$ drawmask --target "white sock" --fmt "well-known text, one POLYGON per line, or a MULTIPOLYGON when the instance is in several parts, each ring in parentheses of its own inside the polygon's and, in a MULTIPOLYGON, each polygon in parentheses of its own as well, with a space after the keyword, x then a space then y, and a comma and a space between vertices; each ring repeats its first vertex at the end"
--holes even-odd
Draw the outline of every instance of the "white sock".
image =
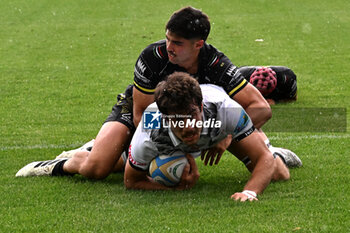
POLYGON ((266 145, 272 154, 274 154, 276 152, 275 147, 272 146, 269 140, 270 139, 267 139, 264 141, 266 145))

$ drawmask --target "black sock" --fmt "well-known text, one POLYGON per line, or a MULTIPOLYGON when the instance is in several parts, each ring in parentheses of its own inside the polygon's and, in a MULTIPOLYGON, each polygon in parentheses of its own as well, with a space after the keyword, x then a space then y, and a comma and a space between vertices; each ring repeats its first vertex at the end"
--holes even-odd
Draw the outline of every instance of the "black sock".
POLYGON ((63 169, 64 163, 67 162, 68 159, 64 160, 63 160, 57 163, 53 169, 52 174, 52 176, 73 176, 74 174, 66 172, 63 169))

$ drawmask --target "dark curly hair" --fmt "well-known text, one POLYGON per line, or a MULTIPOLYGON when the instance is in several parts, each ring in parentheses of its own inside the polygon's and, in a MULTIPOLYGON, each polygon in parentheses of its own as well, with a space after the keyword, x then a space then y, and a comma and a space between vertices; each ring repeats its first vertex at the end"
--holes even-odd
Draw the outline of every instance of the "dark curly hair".
POLYGON ((155 100, 159 109, 161 113, 165 114, 174 113, 187 113, 192 111, 193 105, 197 106, 201 109, 202 99, 203 99, 201 90, 198 81, 191 76, 187 73, 181 72, 175 72, 167 77, 165 81, 160 82, 157 86, 155 90, 155 100))
POLYGON ((181 9, 173 13, 168 22, 165 29, 170 31, 183 38, 188 39, 199 39, 206 40, 210 32, 210 23, 209 18, 206 14, 199 10, 189 6, 181 9))

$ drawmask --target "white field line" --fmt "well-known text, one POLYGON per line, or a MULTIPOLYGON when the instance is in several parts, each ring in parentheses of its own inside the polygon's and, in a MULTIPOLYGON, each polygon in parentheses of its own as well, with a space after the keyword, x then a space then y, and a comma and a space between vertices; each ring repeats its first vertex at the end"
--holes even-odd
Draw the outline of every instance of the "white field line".
POLYGON ((85 143, 81 142, 83 143, 64 144, 60 145, 54 144, 45 144, 27 145, 8 146, 4 146, 0 147, 0 151, 13 150, 21 150, 40 149, 63 149, 68 150, 75 149, 82 146, 85 143))
POLYGON ((297 140, 314 139, 341 139, 350 138, 350 136, 349 134, 346 134, 342 135, 313 135, 295 136, 269 136, 267 137, 271 140, 297 140))
MULTIPOLYGON (((11 146, 4 146, 0 147, 0 151, 14 150, 18 150, 43 149, 64 149, 66 150, 75 149, 81 146, 87 142, 81 142, 83 143, 76 142, 78 143, 68 144, 64 144, 60 145, 54 144, 41 144, 31 145, 11 146)), ((272 140, 295 140, 316 139, 343 139, 350 138, 350 134, 345 134, 343 135, 315 135, 295 136, 270 136, 269 139, 272 140)))

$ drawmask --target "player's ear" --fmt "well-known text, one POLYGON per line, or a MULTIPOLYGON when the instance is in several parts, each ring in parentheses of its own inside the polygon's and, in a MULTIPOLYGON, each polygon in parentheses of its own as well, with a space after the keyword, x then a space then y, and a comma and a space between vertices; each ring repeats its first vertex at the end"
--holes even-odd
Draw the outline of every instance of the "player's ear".
POLYGON ((203 112, 203 101, 201 104, 201 112, 203 112))
POLYGON ((202 48, 204 44, 204 40, 199 40, 195 42, 195 46, 197 49, 201 49, 202 48))

